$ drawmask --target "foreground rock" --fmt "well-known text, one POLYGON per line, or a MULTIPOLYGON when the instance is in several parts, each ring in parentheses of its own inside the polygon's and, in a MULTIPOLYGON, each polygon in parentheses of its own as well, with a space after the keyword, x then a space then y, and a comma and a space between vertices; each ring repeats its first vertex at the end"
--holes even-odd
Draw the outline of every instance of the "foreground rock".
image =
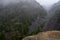
POLYGON ((48 32, 44 32, 38 33, 37 35, 29 36, 22 39, 24 40, 56 40, 54 39, 59 40, 60 38, 60 31, 46 31, 48 32))

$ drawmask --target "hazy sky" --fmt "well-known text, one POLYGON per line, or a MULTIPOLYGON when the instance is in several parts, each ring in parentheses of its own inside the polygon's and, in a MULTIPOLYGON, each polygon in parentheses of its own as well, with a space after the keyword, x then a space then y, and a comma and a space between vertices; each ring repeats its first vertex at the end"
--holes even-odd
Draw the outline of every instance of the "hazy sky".
POLYGON ((38 2, 43 6, 47 8, 47 9, 53 5, 55 3, 59 1, 60 0, 35 0, 38 2))

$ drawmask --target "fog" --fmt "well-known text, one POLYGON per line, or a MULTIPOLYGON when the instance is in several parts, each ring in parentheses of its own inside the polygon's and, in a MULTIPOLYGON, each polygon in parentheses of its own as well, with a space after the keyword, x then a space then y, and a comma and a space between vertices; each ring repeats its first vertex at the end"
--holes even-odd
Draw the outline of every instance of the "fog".
POLYGON ((18 0, 0 0, 0 4, 6 5, 10 3, 16 3, 20 1, 18 0))
MULTIPOLYGON (((59 1, 60 0, 36 0, 37 2, 41 4, 44 8, 48 10, 53 4, 59 1)), ((0 5, 1 3, 5 5, 8 4, 12 2, 17 3, 15 2, 19 2, 19 0, 0 0, 0 5)), ((23 0, 23 1, 24 1, 25 0, 23 0)))
POLYGON ((49 10, 51 6, 55 3, 59 1, 60 0, 36 0, 37 2, 41 4, 44 8, 48 10, 48 8, 49 10))

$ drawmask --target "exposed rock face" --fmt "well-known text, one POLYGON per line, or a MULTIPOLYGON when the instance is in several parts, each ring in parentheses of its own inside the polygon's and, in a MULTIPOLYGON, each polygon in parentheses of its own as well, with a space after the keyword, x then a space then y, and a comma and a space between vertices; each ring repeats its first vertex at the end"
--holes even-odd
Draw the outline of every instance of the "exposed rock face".
POLYGON ((57 3, 53 5, 51 11, 50 9, 51 16, 50 14, 51 17, 47 24, 44 28, 44 31, 53 30, 60 30, 60 2, 57 3))
POLYGON ((36 34, 38 35, 29 36, 22 39, 25 40, 44 40, 42 39, 48 40, 50 38, 55 38, 53 39, 58 38, 60 38, 60 31, 46 31, 48 32, 43 32, 36 34))

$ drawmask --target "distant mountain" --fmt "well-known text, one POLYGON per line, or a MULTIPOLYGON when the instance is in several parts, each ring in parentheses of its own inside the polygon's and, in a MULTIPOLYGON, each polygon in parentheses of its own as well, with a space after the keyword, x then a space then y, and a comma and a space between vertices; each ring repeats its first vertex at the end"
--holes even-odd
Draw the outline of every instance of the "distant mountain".
POLYGON ((51 11, 50 9, 51 16, 50 14, 51 17, 47 24, 44 28, 46 31, 51 30, 60 30, 60 0, 59 2, 53 5, 51 11))

